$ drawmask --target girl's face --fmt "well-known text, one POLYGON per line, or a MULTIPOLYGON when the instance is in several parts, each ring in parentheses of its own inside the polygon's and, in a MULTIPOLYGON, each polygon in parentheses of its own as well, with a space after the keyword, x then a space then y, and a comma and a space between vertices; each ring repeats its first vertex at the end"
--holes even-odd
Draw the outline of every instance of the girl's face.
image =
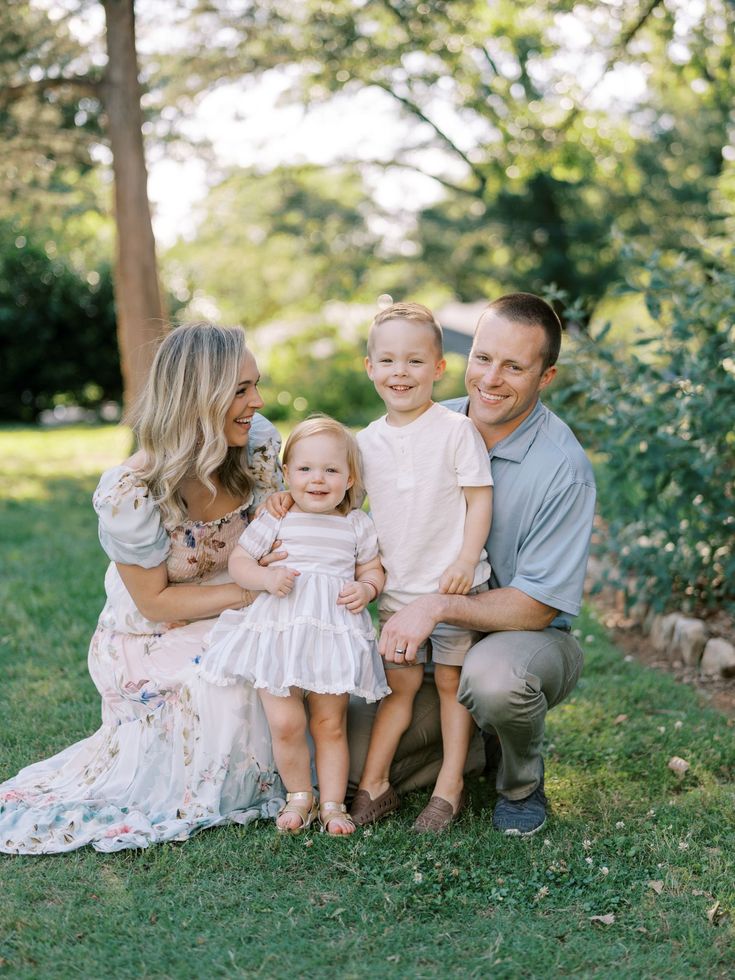
POLYGON ((334 514, 354 481, 349 470, 346 448, 342 440, 332 434, 322 433, 306 437, 297 442, 291 450, 288 464, 283 467, 290 492, 298 509, 307 513, 334 514))
POLYGON ((257 388, 260 379, 256 363, 251 353, 247 351, 238 373, 238 383, 232 403, 226 412, 225 427, 225 435, 229 447, 244 447, 248 442, 253 414, 265 405, 257 388))

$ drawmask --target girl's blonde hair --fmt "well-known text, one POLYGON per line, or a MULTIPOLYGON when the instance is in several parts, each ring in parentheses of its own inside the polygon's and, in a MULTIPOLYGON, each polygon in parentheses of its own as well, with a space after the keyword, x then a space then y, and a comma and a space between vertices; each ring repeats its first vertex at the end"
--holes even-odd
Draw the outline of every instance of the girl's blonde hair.
POLYGON ((167 525, 175 525, 187 517, 180 487, 185 478, 196 478, 216 496, 216 488, 211 478, 216 472, 224 489, 233 495, 247 499, 255 483, 248 471, 247 447, 228 447, 225 435, 226 414, 235 397, 242 363, 248 352, 241 328, 225 328, 206 323, 178 326, 165 336, 158 349, 146 384, 131 419, 140 447, 145 452, 145 464, 137 471, 149 487, 167 525))
POLYGON ((315 414, 296 425, 287 439, 283 452, 283 464, 287 466, 295 445, 307 438, 318 435, 332 435, 344 444, 349 474, 353 481, 341 503, 336 508, 340 514, 347 514, 352 510, 360 507, 365 495, 361 466, 361 458, 357 442, 352 432, 339 422, 326 415, 315 414))

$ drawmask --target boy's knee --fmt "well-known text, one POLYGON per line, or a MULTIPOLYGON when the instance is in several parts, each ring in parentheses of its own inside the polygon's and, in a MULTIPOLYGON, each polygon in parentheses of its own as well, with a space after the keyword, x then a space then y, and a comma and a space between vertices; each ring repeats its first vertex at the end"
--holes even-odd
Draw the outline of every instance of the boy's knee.
POLYGON ((449 696, 456 697, 459 687, 461 672, 459 667, 437 664, 435 667, 434 679, 437 690, 441 696, 449 696))

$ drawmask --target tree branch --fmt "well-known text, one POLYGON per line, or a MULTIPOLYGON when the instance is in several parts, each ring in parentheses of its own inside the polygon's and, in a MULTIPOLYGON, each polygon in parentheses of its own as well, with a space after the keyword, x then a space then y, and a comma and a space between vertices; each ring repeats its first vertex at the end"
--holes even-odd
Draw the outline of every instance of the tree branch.
POLYGON ((381 89, 395 99, 412 114, 431 127, 434 132, 451 151, 462 159, 478 182, 480 193, 484 193, 487 180, 485 176, 470 159, 464 151, 460 149, 440 127, 427 116, 419 106, 407 97, 399 94, 386 83, 374 80, 369 83, 381 89))
MULTIPOLYGON (((662 4, 664 0, 648 0, 647 4, 636 22, 622 33, 611 54, 606 61, 602 71, 597 79, 587 91, 583 99, 587 99, 603 80, 614 65, 619 56, 624 53, 632 41, 651 16, 656 8, 662 4)), ((582 110, 582 105, 577 105, 571 109, 566 117, 557 128, 557 132, 562 134, 567 131, 582 110)))

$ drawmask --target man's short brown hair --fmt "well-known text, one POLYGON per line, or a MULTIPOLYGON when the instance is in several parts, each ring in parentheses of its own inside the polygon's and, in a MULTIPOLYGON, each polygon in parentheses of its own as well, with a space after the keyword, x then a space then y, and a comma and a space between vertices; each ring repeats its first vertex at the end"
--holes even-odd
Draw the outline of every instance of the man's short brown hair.
POLYGON ((541 327, 546 335, 546 342, 543 354, 543 370, 553 366, 558 359, 561 343, 562 327, 559 317, 549 303, 534 294, 519 292, 504 295, 490 303, 486 309, 512 322, 541 327))

